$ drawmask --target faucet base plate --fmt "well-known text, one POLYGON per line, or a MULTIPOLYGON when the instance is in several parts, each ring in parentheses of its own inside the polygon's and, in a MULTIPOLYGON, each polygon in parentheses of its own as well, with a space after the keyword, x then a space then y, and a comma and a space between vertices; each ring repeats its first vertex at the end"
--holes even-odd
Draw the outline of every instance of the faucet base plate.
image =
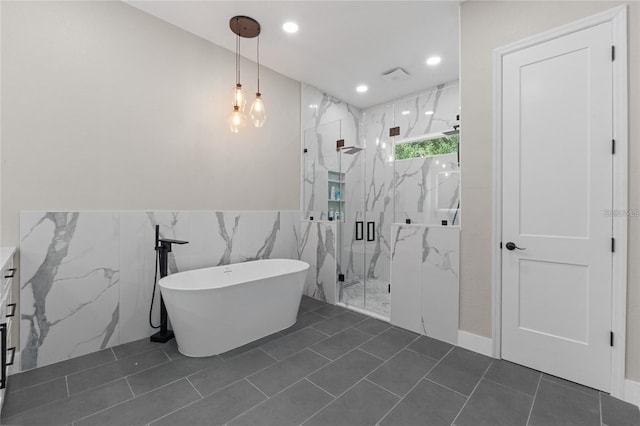
POLYGON ((164 332, 160 331, 154 334, 150 337, 150 341, 153 342, 161 343, 165 343, 174 338, 174 332, 171 330, 166 330, 166 332, 164 332))

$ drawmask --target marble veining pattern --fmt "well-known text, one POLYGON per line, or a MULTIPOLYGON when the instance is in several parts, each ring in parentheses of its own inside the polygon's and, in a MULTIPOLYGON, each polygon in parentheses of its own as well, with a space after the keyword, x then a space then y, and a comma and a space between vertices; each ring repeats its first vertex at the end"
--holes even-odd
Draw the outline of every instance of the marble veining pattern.
POLYGON ((117 214, 106 213, 52 212, 28 212, 21 215, 21 338, 22 343, 21 360, 22 368, 26 369, 95 351, 116 344, 119 340, 119 309, 118 290, 120 279, 118 257, 119 219, 117 214))
POLYGON ((393 224, 391 229, 394 236, 392 257, 391 276, 392 286, 391 323, 428 336, 454 344, 457 344, 458 320, 459 270, 459 227, 448 227, 393 224))
MULTIPOLYGON (((298 258, 296 235, 300 222, 299 211, 236 212, 196 211, 129 211, 125 212, 22 212, 20 232, 21 274, 21 369, 26 370, 149 336, 152 331, 148 323, 148 311, 151 300, 156 254, 154 249, 155 225, 160 225, 160 235, 167 238, 188 240, 189 244, 175 247, 169 258, 170 273, 211 266, 267 258, 298 258)), ((158 318, 157 305, 154 310, 154 322, 158 318)))
POLYGON ((311 264, 306 279, 304 294, 309 296, 332 304, 337 302, 336 293, 337 264, 336 253, 336 232, 337 224, 332 222, 303 221, 300 225, 300 236, 298 242, 299 259, 311 264))

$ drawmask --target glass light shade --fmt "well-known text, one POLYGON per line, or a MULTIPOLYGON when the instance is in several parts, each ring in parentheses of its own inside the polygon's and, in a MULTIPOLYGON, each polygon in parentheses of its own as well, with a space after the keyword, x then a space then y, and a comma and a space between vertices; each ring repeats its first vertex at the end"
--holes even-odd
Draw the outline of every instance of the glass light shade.
POLYGON ((230 129, 233 133, 238 133, 240 129, 246 126, 246 118, 244 112, 240 111, 239 106, 234 106, 234 109, 228 120, 228 122, 230 129))
POLYGON ((232 106, 238 106, 241 112, 245 111, 247 99, 246 93, 239 82, 233 90, 233 101, 232 106))
POLYGON ((256 93, 256 97, 251 106, 250 111, 250 116, 254 126, 259 128, 263 126, 266 120, 266 115, 265 106, 260 93, 256 93))

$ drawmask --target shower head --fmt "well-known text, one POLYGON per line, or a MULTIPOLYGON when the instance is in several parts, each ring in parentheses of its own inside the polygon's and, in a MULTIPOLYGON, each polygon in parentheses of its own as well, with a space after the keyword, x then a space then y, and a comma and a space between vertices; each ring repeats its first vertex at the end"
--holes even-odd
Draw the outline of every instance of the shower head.
POLYGON ((454 125, 452 130, 447 131, 443 131, 442 134, 446 136, 458 135, 459 133, 459 125, 454 125))
POLYGON ((341 147, 341 151, 342 151, 346 154, 354 154, 362 150, 363 148, 361 147, 353 146, 350 146, 346 147, 341 147))

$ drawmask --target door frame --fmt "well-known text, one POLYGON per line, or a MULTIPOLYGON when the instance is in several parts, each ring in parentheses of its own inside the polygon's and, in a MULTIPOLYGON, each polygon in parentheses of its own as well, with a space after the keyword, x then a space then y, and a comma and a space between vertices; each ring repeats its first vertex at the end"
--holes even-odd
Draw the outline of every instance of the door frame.
MULTIPOLYGON (((623 211, 628 210, 628 107, 627 52, 627 5, 621 5, 603 12, 498 48, 493 50, 493 190, 492 235, 492 352, 494 357, 501 358, 502 274, 502 251, 499 246, 502 239, 502 62, 504 55, 607 22, 611 22, 613 30, 613 42, 615 46, 615 59, 613 63, 613 130, 615 142, 615 155, 613 155, 613 209, 623 211)), ((627 281, 627 232, 628 220, 626 215, 614 217, 613 224, 613 234, 616 241, 612 264, 612 328, 615 338, 611 361, 611 395, 623 399, 625 394, 626 317, 627 281)))

